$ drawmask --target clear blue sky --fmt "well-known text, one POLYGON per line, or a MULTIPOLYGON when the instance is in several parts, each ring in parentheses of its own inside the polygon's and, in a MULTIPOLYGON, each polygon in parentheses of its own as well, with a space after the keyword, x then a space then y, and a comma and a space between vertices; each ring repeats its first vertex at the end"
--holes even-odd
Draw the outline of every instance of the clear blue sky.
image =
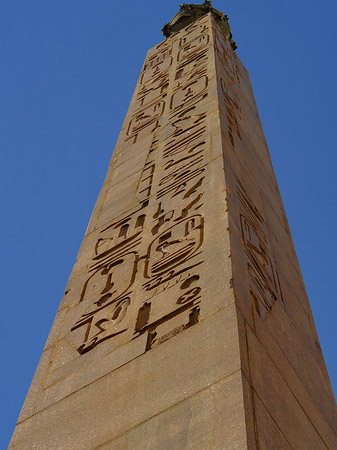
MULTIPOLYGON (((1 291, 2 295, 1 334, 2 348, 0 380, 1 394, 0 448, 6 448, 35 370, 99 191, 147 50, 161 40, 161 28, 178 10, 179 1, 165 0, 130 1, 92 0, 2 0, 0 4, 0 123, 1 175, 1 291)), ((311 1, 284 0, 270 1, 265 0, 228 2, 215 0, 212 5, 229 15, 238 55, 250 73, 255 95, 312 307, 322 347, 335 393, 337 389, 336 319, 337 315, 336 288, 337 231, 336 80, 336 29, 337 3, 331 0, 311 1)))

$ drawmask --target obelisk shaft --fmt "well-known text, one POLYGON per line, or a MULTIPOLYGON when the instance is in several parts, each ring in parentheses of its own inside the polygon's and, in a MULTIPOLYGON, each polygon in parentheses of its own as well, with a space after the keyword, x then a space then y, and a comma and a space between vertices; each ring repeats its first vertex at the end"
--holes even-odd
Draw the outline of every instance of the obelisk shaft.
POLYGON ((333 448, 336 444, 335 405, 284 211, 247 73, 210 12, 149 50, 105 180, 39 365, 9 448, 68 449, 180 449, 186 448, 215 449, 333 448), (304 439, 308 439, 307 447, 301 447, 304 439))

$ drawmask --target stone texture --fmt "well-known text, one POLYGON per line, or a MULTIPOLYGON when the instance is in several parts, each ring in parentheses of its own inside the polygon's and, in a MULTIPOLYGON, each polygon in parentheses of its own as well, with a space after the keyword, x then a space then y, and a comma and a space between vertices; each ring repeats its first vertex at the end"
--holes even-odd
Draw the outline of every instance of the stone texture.
POLYGON ((91 219, 10 445, 10 449, 221 449, 310 449, 337 448, 335 403, 287 221, 247 72, 211 15, 208 14, 149 50, 91 219))
MULTIPOLYGON (((212 386, 213 388, 206 397, 219 395, 227 400, 221 400, 219 408, 226 408, 235 403, 236 415, 226 426, 231 430, 238 417, 242 417, 236 429, 242 431, 241 442, 246 439, 243 413, 244 409, 242 387, 240 381, 240 363, 236 325, 235 307, 232 305, 157 347, 81 389, 38 412, 18 425, 12 441, 13 448, 32 448, 33 444, 40 449, 55 449, 92 448, 114 438, 179 403, 212 386), (195 348, 197 355, 191 355, 191 348, 195 348), (228 381, 232 387, 226 387, 227 379, 234 382, 228 381)), ((216 421, 217 435, 223 433, 222 415, 213 414, 208 420, 216 421)), ((227 439, 234 440, 233 430, 227 439)), ((45 406, 40 403, 37 408, 45 406)))
POLYGON ((183 402, 179 403, 136 427, 121 436, 98 447, 100 450, 117 449, 136 449, 142 450, 155 449, 194 449, 201 448, 206 449, 217 448, 217 443, 221 442, 222 448, 235 449, 241 449, 246 447, 246 440, 242 397, 241 378, 240 371, 201 391, 183 402))

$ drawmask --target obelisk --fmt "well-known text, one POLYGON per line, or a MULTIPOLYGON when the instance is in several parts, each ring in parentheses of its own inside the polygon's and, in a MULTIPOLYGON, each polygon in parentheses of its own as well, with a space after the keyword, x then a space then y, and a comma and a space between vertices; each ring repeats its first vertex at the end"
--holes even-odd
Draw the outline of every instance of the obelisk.
POLYGON ((227 18, 207 1, 200 5, 182 5, 179 12, 163 29, 166 39, 148 52, 100 194, 11 442, 10 449, 145 449, 313 449, 337 449, 336 405, 321 351, 304 285, 247 72, 237 56, 227 18))

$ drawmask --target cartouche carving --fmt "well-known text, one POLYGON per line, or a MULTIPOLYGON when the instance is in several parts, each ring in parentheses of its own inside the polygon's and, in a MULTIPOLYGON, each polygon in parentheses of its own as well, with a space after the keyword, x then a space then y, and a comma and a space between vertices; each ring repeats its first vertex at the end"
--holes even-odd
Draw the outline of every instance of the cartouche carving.
POLYGON ((195 215, 180 222, 167 229, 152 241, 149 247, 145 270, 145 278, 161 276, 166 272, 170 271, 183 261, 187 261, 201 246, 203 241, 203 217, 199 215, 195 215))
POLYGON ((195 55, 198 51, 206 46, 209 42, 209 36, 206 34, 199 36, 194 39, 182 48, 178 54, 178 61, 182 61, 184 59, 190 58, 195 55))
POLYGON ((146 105, 151 104, 162 99, 168 88, 168 83, 164 81, 158 85, 148 87, 147 85, 142 86, 138 93, 136 100, 136 106, 137 108, 141 107, 145 107, 146 105))
POLYGON ((140 80, 141 85, 148 83, 158 82, 158 78, 162 77, 166 75, 172 63, 172 57, 170 56, 172 53, 172 43, 162 43, 162 45, 157 46, 158 52, 147 60, 144 65, 142 74, 140 80))
POLYGON ((159 118, 163 115, 165 106, 165 102, 162 98, 161 100, 157 100, 151 104, 146 106, 142 108, 134 114, 130 121, 128 125, 127 132, 127 136, 126 140, 132 139, 134 144, 136 142, 139 134, 141 132, 148 127, 151 126, 151 132, 154 132, 158 125, 159 118))

